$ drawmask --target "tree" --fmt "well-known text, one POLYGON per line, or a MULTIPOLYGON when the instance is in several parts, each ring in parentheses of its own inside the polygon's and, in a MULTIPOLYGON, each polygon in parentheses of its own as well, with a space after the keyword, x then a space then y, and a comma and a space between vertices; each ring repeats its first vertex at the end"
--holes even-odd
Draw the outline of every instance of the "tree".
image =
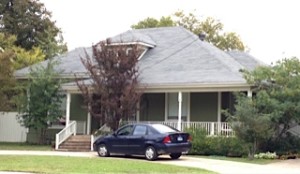
POLYGON ((60 91, 61 87, 61 81, 59 78, 59 72, 55 72, 54 67, 59 63, 54 61, 50 59, 46 67, 36 67, 32 69, 29 76, 29 80, 27 88, 27 93, 23 94, 20 101, 19 106, 19 119, 22 124, 27 128, 31 128, 39 132, 39 144, 46 144, 46 133, 48 126, 50 126, 52 122, 54 122, 63 116, 61 106, 63 96, 60 91))
POLYGON ((80 89, 91 114, 103 121, 113 130, 117 129, 121 120, 127 120, 131 118, 135 115, 137 103, 140 97, 140 93, 137 91, 138 77, 136 64, 142 51, 137 45, 119 44, 121 45, 110 45, 110 40, 107 40, 93 46, 93 57, 86 56, 86 58, 82 58, 82 61, 85 67, 89 72, 91 79, 88 83, 77 78, 77 84, 80 89))
POLYGON ((12 63, 13 69, 16 70, 21 68, 26 67, 41 61, 44 60, 45 56, 42 52, 42 50, 37 47, 34 47, 30 50, 26 50, 22 48, 15 45, 14 42, 16 41, 16 37, 13 35, 6 34, 2 33, 0 33, 0 46, 3 52, 10 52, 10 56, 8 58, 12 63))
POLYGON ((253 92, 255 94, 251 99, 244 96, 237 96, 237 103, 235 106, 236 111, 230 118, 233 123, 233 128, 239 138, 248 143, 252 143, 250 150, 251 158, 260 144, 261 143, 265 143, 265 150, 269 151, 280 150, 292 150, 287 148, 292 147, 295 142, 293 138, 289 139, 293 135, 289 133, 289 129, 300 124, 300 104, 299 100, 300 96, 300 90, 299 86, 300 82, 300 60, 294 57, 294 58, 280 60, 272 67, 259 67, 252 71, 245 71, 244 75, 249 84, 254 85, 253 92), (277 144, 284 141, 284 147, 279 147, 279 149, 272 147, 274 144, 278 148, 277 144))
POLYGON ((300 104, 299 100, 300 96, 300 90, 299 86, 300 82, 300 62, 298 58, 294 57, 289 59, 284 59, 278 62, 272 67, 261 67, 256 69, 252 72, 245 72, 245 77, 250 84, 254 84, 256 86, 255 91, 257 94, 264 95, 264 97, 260 98, 260 102, 264 104, 260 108, 260 113, 267 113, 271 115, 271 119, 273 127, 276 131, 275 138, 281 138, 286 135, 291 127, 300 123, 300 104))
POLYGON ((234 114, 229 116, 229 120, 236 135, 239 139, 245 142, 248 146, 249 158, 253 159, 256 152, 260 143, 264 141, 270 139, 273 134, 273 130, 271 124, 271 119, 270 114, 265 114, 260 112, 260 108, 265 104, 260 102, 263 100, 260 98, 264 98, 264 95, 259 94, 253 99, 241 94, 238 95, 236 95, 237 101, 235 105, 235 110, 234 114))
POLYGON ((164 17, 163 15, 160 20, 154 19, 156 18, 151 18, 149 17, 137 23, 136 25, 132 25, 131 28, 136 29, 149 28, 162 27, 175 26, 175 24, 173 20, 172 20, 170 16, 164 17))
POLYGON ((61 30, 55 26, 55 22, 51 21, 51 12, 47 11, 43 3, 41 3, 37 0, 0 0, 0 32, 16 36, 15 45, 25 49, 27 51, 37 47, 41 48, 43 52, 46 56, 46 58, 50 58, 56 55, 67 51, 66 43, 63 43, 63 39, 61 34, 61 30))
POLYGON ((173 18, 169 16, 163 17, 159 20, 157 20, 154 18, 147 18, 139 22, 135 25, 130 26, 134 29, 147 28, 161 27, 174 26, 181 26, 189 30, 197 35, 202 34, 206 34, 205 40, 210 43, 223 50, 229 51, 230 50, 239 50, 244 51, 245 47, 239 36, 233 32, 227 32, 229 33, 223 31, 223 24, 219 21, 209 17, 202 21, 196 17, 193 13, 186 14, 182 11, 178 11, 174 13, 173 18))
POLYGON ((13 90, 12 90, 15 85, 15 79, 13 78, 13 74, 14 70, 13 67, 13 63, 10 58, 12 54, 12 52, 5 51, 0 47, 0 92, 0 110, 2 111, 6 111, 11 109, 13 105, 13 103, 11 99, 14 93, 13 90))
POLYGON ((0 100, 1 102, 0 106, 0 110, 7 111, 15 109, 15 103, 14 99, 18 94, 20 89, 20 83, 17 83, 15 79, 13 74, 15 70, 23 67, 31 65, 44 59, 44 55, 41 50, 37 48, 33 48, 33 50, 27 51, 25 49, 18 47, 14 45, 14 41, 17 40, 15 36, 8 35, 6 34, 0 33, 0 63, 1 61, 0 68, 0 100))

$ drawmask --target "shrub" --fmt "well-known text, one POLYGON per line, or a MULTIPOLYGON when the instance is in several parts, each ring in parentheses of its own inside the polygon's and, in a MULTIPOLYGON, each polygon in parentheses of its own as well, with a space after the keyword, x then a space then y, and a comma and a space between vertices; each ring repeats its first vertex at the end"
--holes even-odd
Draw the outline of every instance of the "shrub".
POLYGON ((212 155, 225 156, 236 157, 245 156, 247 153, 247 149, 245 145, 239 140, 235 137, 213 136, 208 136, 206 135, 206 131, 201 129, 187 129, 186 131, 190 133, 190 134, 193 138, 192 144, 192 148, 189 153, 189 154, 194 155, 212 155))
POLYGON ((267 153, 262 153, 256 154, 255 153, 254 158, 259 159, 277 159, 278 157, 276 154, 276 152, 273 153, 269 152, 265 152, 267 153))

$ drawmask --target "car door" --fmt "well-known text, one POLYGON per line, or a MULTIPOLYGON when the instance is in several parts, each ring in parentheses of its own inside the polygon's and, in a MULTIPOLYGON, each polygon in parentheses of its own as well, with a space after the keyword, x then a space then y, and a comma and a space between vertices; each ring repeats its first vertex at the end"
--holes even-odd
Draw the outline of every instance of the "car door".
POLYGON ((128 147, 131 154, 144 154, 144 149, 147 133, 147 125, 136 125, 131 135, 128 136, 128 147))
POLYGON ((128 151, 128 137, 131 133, 132 135, 133 125, 128 125, 121 128, 116 132, 115 132, 110 140, 111 148, 111 152, 114 153, 119 153, 126 154, 128 151))

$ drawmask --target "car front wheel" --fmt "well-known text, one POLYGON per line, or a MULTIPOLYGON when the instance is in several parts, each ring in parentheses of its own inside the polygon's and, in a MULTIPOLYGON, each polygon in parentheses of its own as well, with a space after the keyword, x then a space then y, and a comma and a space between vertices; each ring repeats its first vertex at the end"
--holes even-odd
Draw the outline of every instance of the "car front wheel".
POLYGON ((100 144, 98 147, 97 151, 99 156, 104 157, 108 157, 110 154, 105 144, 100 144))
POLYGON ((179 157, 183 154, 179 153, 171 153, 170 155, 171 159, 176 159, 181 158, 179 157))
POLYGON ((148 146, 145 151, 145 158, 148 160, 152 160, 150 161, 156 160, 158 156, 156 151, 154 147, 152 146, 148 146))

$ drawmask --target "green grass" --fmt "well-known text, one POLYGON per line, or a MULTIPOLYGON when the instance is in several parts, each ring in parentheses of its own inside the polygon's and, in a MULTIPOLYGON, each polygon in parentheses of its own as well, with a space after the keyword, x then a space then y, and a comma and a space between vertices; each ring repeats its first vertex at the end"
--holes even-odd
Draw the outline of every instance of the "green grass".
POLYGON ((138 174, 142 173, 149 174, 179 174, 183 173, 196 174, 215 174, 215 172, 200 169, 167 165, 155 163, 149 161, 132 159, 103 158, 94 158, 72 157, 45 156, 44 156, 0 156, 1 163, 0 167, 0 171, 18 171, 40 173, 58 174, 63 173, 73 173, 71 174, 80 173, 115 173, 138 174))
POLYGON ((32 150, 45 151, 49 151, 54 149, 49 145, 35 145, 24 143, 5 143, 1 142, 0 145, 0 150, 32 150))
POLYGON ((259 164, 263 165, 264 164, 268 164, 276 162, 278 162, 278 160, 274 159, 255 159, 251 160, 247 158, 232 157, 216 156, 194 156, 190 155, 190 157, 204 158, 208 159, 223 160, 229 161, 240 162, 255 164, 259 164))

